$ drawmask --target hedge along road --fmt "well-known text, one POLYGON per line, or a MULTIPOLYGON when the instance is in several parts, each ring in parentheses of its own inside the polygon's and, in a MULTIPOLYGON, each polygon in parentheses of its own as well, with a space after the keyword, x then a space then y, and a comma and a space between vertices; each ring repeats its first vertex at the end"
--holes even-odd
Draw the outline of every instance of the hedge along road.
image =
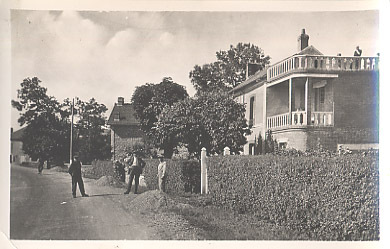
POLYGON ((123 189, 117 188, 96 186, 91 179, 84 178, 85 188, 90 197, 82 198, 77 189, 77 198, 72 198, 71 191, 71 179, 68 174, 51 170, 44 170, 42 175, 37 174, 37 169, 12 165, 11 172, 10 235, 11 239, 46 240, 98 240, 102 239, 109 240, 159 239, 154 231, 132 212, 123 209, 121 202, 128 202, 137 197, 133 194, 123 196, 123 189))

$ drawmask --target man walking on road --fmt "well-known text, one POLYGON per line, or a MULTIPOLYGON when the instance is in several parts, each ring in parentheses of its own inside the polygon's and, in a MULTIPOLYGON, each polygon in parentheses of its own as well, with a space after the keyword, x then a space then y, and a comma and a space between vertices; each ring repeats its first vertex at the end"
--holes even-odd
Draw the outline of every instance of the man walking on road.
POLYGON ((164 161, 164 157, 163 155, 159 155, 159 160, 160 162, 158 166, 158 181, 159 189, 161 192, 165 192, 166 178, 166 161, 164 161))
POLYGON ((85 193, 84 184, 82 179, 81 170, 81 163, 78 159, 78 156, 74 156, 74 159, 70 166, 68 170, 68 172, 72 177, 72 192, 73 198, 76 198, 76 192, 77 184, 78 184, 80 192, 81 192, 83 198, 84 197, 88 197, 89 195, 85 193))
POLYGON ((132 186, 132 182, 135 176, 135 185, 134 194, 137 194, 139 182, 139 178, 145 165, 145 162, 141 159, 140 154, 139 152, 135 152, 134 155, 129 163, 130 167, 129 175, 130 174, 128 186, 126 192, 123 194, 129 194, 132 186))

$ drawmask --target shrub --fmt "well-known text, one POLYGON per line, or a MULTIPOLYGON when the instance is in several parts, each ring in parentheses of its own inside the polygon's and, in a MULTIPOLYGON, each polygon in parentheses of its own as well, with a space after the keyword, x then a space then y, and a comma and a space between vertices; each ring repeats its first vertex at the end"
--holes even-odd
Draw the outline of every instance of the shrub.
MULTIPOLYGON (((169 160, 168 158, 166 167, 167 172, 166 189, 166 193, 177 194, 188 192, 200 192, 200 162, 193 160, 169 160)), ((148 189, 153 190, 158 189, 158 185, 157 172, 159 161, 158 159, 145 159, 146 165, 143 172, 148 189)))
POLYGON ((260 156, 237 156, 211 157, 207 160, 209 164, 208 173, 209 191, 215 204, 243 213, 249 212, 255 214, 260 219, 298 231, 307 239, 320 240, 379 240, 379 191, 378 156, 357 154, 337 157, 311 156, 284 156, 267 154, 260 156))
POLYGON ((115 175, 112 161, 106 161, 98 160, 94 160, 93 162, 92 160, 92 165, 91 167, 85 166, 83 172, 83 176, 88 178, 97 179, 98 179, 103 176, 113 176, 115 175))

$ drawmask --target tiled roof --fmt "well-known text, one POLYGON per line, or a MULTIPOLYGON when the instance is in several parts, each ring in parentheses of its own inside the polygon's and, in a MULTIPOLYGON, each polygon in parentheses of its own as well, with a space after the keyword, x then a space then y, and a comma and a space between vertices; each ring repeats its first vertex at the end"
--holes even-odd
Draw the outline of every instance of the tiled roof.
POLYGON ((230 93, 233 93, 238 91, 243 88, 244 88, 249 85, 253 83, 260 82, 265 82, 266 80, 267 73, 267 69, 263 69, 258 71, 254 74, 248 78, 248 79, 241 83, 237 86, 231 90, 230 89, 230 93))
POLYGON ((25 128, 22 128, 16 131, 11 134, 11 141, 22 141, 22 137, 24 132, 27 127, 23 127, 25 128))
POLYGON ((115 104, 115 105, 111 113, 107 123, 109 125, 138 125, 141 123, 136 119, 135 115, 135 111, 132 105, 127 103, 125 103, 122 105, 115 104))

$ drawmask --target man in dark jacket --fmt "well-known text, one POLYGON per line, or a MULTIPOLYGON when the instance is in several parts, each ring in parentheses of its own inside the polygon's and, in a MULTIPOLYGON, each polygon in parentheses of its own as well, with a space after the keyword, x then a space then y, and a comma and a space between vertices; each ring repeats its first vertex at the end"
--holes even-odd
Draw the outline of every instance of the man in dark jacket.
POLYGON ((142 159, 139 152, 135 152, 132 158, 127 162, 129 165, 130 166, 129 171, 129 181, 127 189, 125 193, 123 194, 129 194, 132 186, 132 182, 135 177, 135 185, 134 194, 137 194, 139 182, 139 178, 145 165, 145 163, 142 159))
POLYGON ((85 193, 85 191, 81 173, 81 164, 79 160, 78 161, 78 156, 74 156, 74 159, 71 164, 68 170, 68 172, 72 177, 72 192, 73 198, 76 198, 76 192, 77 184, 79 185, 79 189, 82 195, 82 197, 88 197, 89 195, 85 193))

